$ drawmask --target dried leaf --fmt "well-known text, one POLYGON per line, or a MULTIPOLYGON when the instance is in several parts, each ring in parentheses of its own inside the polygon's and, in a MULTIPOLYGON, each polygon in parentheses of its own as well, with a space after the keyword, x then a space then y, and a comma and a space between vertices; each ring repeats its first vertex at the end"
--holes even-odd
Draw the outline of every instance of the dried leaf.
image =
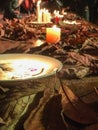
POLYGON ((6 122, 4 122, 4 121, 0 116, 0 124, 6 124, 6 122))
POLYGON ((62 84, 62 81, 61 83, 62 88, 61 92, 62 96, 62 101, 63 111, 64 115, 68 117, 70 119, 76 122, 77 123, 84 125, 86 125, 96 123, 98 122, 98 113, 96 112, 92 109, 85 103, 72 92, 70 88, 65 85, 62 84))

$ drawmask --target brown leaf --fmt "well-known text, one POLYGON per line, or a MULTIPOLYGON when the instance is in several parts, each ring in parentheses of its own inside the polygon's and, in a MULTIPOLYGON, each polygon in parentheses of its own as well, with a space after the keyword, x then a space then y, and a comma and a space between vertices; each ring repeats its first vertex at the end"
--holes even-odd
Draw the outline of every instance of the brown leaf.
POLYGON ((94 124, 96 125, 92 125, 85 128, 84 130, 98 130, 98 124, 94 124))
POLYGON ((24 129, 27 130, 45 130, 45 129, 42 123, 42 118, 43 110, 45 106, 49 99, 50 98, 52 97, 51 92, 49 88, 48 88, 44 91, 44 95, 40 100, 38 106, 33 110, 31 112, 29 116, 25 122, 24 123, 24 129))
POLYGON ((74 52, 70 52, 67 54, 81 64, 85 66, 90 66, 94 63, 92 62, 96 59, 92 56, 87 54, 81 54, 74 52))
POLYGON ((4 124, 3 125, 7 123, 0 117, 0 124, 4 124))
POLYGON ((3 53, 8 50, 15 48, 19 46, 19 42, 14 42, 14 43, 10 41, 0 41, 0 53, 3 53))
POLYGON ((97 113, 92 109, 85 103, 72 92, 70 88, 65 85, 63 87, 62 81, 61 83, 62 88, 61 90, 62 98, 63 114, 69 118, 70 119, 76 122, 77 123, 84 125, 86 125, 96 123, 98 122, 98 113, 97 113))

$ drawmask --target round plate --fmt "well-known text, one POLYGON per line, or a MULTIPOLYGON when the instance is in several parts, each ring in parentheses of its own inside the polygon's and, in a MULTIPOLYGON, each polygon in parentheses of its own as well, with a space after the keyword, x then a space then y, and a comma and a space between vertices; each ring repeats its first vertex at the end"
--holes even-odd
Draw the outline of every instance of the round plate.
POLYGON ((1 54, 0 57, 0 82, 13 82, 27 80, 40 78, 49 76, 55 74, 57 70, 60 71, 63 65, 62 64, 59 60, 52 58, 48 56, 41 55, 29 54, 1 54))

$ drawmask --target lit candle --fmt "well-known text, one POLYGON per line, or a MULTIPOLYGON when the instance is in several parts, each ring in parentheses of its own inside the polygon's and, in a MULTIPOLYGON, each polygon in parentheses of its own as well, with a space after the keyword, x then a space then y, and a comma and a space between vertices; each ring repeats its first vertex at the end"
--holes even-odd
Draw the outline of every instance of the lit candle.
POLYGON ((42 11, 41 9, 38 15, 38 22, 41 23, 42 23, 42 11))
POLYGON ((51 27, 53 28, 46 28, 46 41, 49 43, 56 43, 60 41, 61 33, 61 29, 55 26, 51 27))
POLYGON ((59 23, 60 19, 61 21, 63 17, 64 16, 60 14, 58 10, 57 12, 55 9, 54 13, 54 17, 55 23, 59 23))
POLYGON ((47 11, 44 7, 43 12, 43 22, 46 23, 47 21, 47 11))
POLYGON ((50 23, 51 21, 51 15, 48 11, 47 13, 47 23, 50 23))
POLYGON ((48 10, 44 9, 43 8, 43 13, 42 18, 43 16, 42 20, 43 18, 43 22, 48 23, 52 22, 51 21, 51 16, 48 10))
POLYGON ((40 6, 41 0, 38 0, 37 5, 37 21, 40 22, 40 6))

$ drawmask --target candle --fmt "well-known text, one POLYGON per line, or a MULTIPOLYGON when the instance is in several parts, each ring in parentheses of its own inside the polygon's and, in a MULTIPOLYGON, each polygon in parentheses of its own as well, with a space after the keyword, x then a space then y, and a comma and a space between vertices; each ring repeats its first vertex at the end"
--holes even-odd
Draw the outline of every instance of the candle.
POLYGON ((40 6, 41 0, 38 0, 37 5, 37 21, 40 22, 40 6))
POLYGON ((59 23, 60 19, 61 21, 64 16, 59 13, 60 12, 55 10, 54 13, 54 20, 56 24, 59 23))
POLYGON ((47 22, 50 23, 51 21, 51 15, 48 11, 47 13, 47 22))
POLYGON ((43 12, 43 22, 46 23, 47 21, 47 11, 44 7, 43 12))
POLYGON ((38 15, 38 22, 41 23, 42 23, 42 11, 41 9, 38 15))
POLYGON ((56 43, 60 41, 61 31, 61 29, 55 26, 51 27, 53 28, 46 28, 46 41, 49 43, 56 43))
POLYGON ((44 8, 42 12, 43 12, 42 15, 42 21, 45 23, 50 23, 51 21, 51 13, 50 15, 49 11, 44 8))

